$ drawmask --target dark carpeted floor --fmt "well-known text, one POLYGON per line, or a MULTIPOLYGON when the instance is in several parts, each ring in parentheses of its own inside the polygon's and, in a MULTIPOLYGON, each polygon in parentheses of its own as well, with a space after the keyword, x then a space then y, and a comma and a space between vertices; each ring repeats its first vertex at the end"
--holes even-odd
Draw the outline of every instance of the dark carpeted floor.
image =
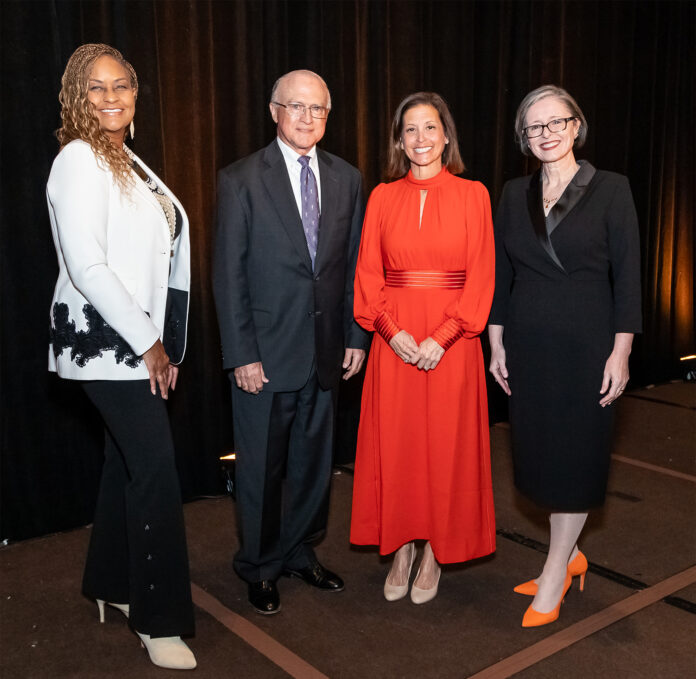
MULTIPOLYGON (((582 594, 575 585, 569 592, 557 623, 537 629, 521 629, 521 618, 530 599, 512 593, 514 584, 537 575, 543 562, 547 531, 545 515, 521 499, 512 486, 508 427, 502 423, 491 428, 498 539, 496 555, 469 564, 445 568, 436 600, 419 607, 407 599, 388 604, 381 595, 389 561, 378 557, 376 549, 351 548, 348 542, 352 478, 348 470, 335 473, 328 535, 317 550, 321 560, 344 577, 347 589, 338 595, 314 591, 298 580, 279 580, 283 610, 270 618, 255 614, 246 601, 246 586, 232 573, 231 560, 236 544, 234 504, 228 497, 190 502, 185 508, 193 582, 231 611, 253 624, 258 635, 250 639, 197 607, 197 633, 189 642, 198 660, 195 677, 266 679, 291 676, 272 660, 273 640, 317 670, 303 675, 342 678, 466 678, 542 641, 549 647, 562 629, 573 642, 514 675, 526 679, 644 679, 696 677, 696 583, 584 638, 579 622, 696 564, 695 516, 696 502, 696 385, 680 383, 631 392, 620 403, 615 453, 606 507, 592 515, 580 545, 594 566, 582 594)), ((90 530, 86 528, 13 544, 0 549, 0 675, 1 679, 169 677, 184 674, 153 667, 120 612, 108 610, 105 625, 99 625, 96 605, 80 596, 81 571, 90 530)))

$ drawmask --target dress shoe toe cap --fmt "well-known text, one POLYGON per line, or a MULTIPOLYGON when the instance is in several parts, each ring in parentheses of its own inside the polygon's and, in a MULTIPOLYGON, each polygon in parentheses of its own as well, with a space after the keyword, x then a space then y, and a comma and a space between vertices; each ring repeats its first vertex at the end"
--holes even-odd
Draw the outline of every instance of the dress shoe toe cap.
POLYGON ((256 611, 262 614, 272 614, 277 613, 280 609, 280 605, 278 589, 273 581, 264 580, 254 583, 249 583, 248 590, 248 595, 249 601, 256 611))

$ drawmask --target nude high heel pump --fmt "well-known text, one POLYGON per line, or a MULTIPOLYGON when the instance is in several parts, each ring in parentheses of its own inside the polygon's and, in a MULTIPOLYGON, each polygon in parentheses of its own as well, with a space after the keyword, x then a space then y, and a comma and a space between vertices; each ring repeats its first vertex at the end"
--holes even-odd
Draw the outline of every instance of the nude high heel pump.
MULTIPOLYGON (((418 587, 414 584, 411 589, 411 599, 414 604, 422 604, 434 599, 438 591, 439 581, 441 574, 441 568, 439 568, 437 579, 434 586, 428 589, 423 589, 418 587)), ((415 580, 417 580, 420 573, 420 567, 419 568, 415 580)))
POLYGON ((141 641, 141 644, 147 651, 151 661, 157 666, 170 669, 194 669, 197 665, 194 655, 185 643, 180 637, 169 637, 153 638, 148 635, 136 632, 141 641))
MULTIPOLYGON (((585 576, 588 569, 588 563, 584 554, 579 550, 577 555, 568 565, 568 573, 573 577, 580 576, 580 591, 584 591, 585 576)), ((538 586, 535 580, 530 580, 515 587, 513 591, 524 595, 535 596, 538 590, 538 586)))
POLYGON ((435 558, 434 553, 431 554, 438 568, 437 578, 434 585, 426 590, 415 585, 418 580, 421 568, 426 557, 428 546, 432 553, 432 548, 428 542, 421 562, 413 585, 411 589, 411 599, 414 604, 423 604, 433 599, 437 594, 441 573, 441 569, 435 558))
POLYGON ((109 606, 114 608, 120 611, 127 619, 129 616, 129 604, 121 604, 117 603, 109 602, 99 599, 96 600, 98 606, 100 623, 104 623, 105 617, 104 610, 105 612, 105 606, 109 606))
POLYGON ((557 605, 553 610, 547 613, 541 613, 537 611, 530 605, 523 616, 522 627, 534 627, 548 624, 558 619, 561 605, 563 602, 566 594, 572 583, 572 576, 567 571, 562 594, 557 605))
POLYGON ((387 601, 395 601, 403 598, 408 592, 409 581, 413 563, 415 562, 416 552, 415 544, 412 542, 410 543, 411 549, 410 561, 407 574, 405 585, 392 585, 385 581, 384 588, 384 596, 387 601))

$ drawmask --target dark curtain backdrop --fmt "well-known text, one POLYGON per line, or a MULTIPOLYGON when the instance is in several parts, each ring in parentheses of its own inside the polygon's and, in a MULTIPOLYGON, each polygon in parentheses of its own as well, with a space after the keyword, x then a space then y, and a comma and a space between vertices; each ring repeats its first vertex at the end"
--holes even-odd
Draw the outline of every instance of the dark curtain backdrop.
MULTIPOLYGON (((457 123, 468 176, 488 186, 494 208, 505 180, 534 170, 514 145, 512 128, 516 106, 527 91, 550 81, 564 86, 577 98, 589 122, 589 140, 579 154, 601 168, 629 175, 642 229, 645 333, 637 340, 631 362, 635 384, 680 377, 679 356, 694 352, 694 66, 696 2, 436 2, 156 1, 2 2, 2 211, 1 256, 2 312, 0 382, 2 437, 2 517, 0 539, 20 539, 90 522, 101 464, 102 434, 100 422, 76 385, 46 373, 49 307, 57 270, 43 191, 57 145, 52 133, 59 125, 58 89, 64 65, 75 47, 84 42, 107 42, 118 47, 135 66, 140 82, 134 147, 180 197, 191 218, 193 283, 188 352, 178 388, 170 404, 184 497, 189 498, 222 490, 217 457, 232 447, 228 382, 223 376, 210 281, 210 251, 216 170, 268 143, 275 135, 267 106, 272 82, 291 68, 311 68, 324 76, 332 92, 333 105, 323 146, 361 168, 369 192, 381 178, 391 115, 402 96, 420 89, 437 90, 448 100, 457 123)), ((349 460, 353 451, 360 385, 357 381, 341 393, 338 454, 349 460)), ((498 392, 490 393, 495 412, 505 406, 498 392)))

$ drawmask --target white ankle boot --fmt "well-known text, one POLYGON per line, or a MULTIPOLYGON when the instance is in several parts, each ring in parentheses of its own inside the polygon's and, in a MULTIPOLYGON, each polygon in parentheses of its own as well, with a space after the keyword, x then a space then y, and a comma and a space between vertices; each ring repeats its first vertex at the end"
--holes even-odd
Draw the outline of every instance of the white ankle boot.
POLYGON ((179 636, 173 637, 152 638, 148 635, 137 632, 142 644, 146 649, 153 664, 164 668, 175 669, 192 669, 196 667, 196 661, 194 655, 182 639, 179 636))

